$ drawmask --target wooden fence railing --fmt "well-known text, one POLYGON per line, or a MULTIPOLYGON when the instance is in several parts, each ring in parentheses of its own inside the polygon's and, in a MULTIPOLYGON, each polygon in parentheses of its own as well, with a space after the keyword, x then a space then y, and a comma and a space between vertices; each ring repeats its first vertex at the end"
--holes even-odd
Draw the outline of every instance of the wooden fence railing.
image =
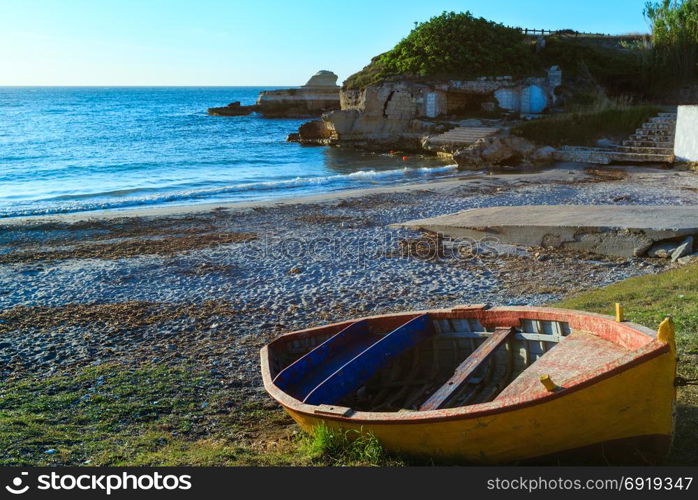
POLYGON ((569 29, 561 30, 531 29, 529 28, 517 28, 526 36, 538 36, 555 35, 575 38, 579 37, 594 38, 610 38, 633 39, 639 39, 644 37, 647 35, 639 34, 631 34, 615 35, 599 33, 581 32, 569 29))

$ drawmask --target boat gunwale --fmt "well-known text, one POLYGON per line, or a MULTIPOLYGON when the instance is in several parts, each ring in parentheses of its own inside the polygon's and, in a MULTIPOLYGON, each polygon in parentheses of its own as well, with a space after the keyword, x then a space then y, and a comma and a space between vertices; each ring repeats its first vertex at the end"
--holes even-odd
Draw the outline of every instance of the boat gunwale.
MULTIPOLYGON (((272 397, 288 410, 314 418, 360 424, 416 424, 473 419, 516 410, 549 402, 588 387, 671 351, 670 346, 657 340, 655 332, 641 325, 629 322, 618 323, 612 316, 566 309, 524 306, 509 306, 487 309, 483 305, 424 311, 415 311, 366 317, 292 332, 280 336, 260 350, 262 375, 265 388, 272 397), (522 399, 515 396, 480 404, 426 411, 394 412, 374 412, 358 411, 348 408, 336 406, 338 410, 352 410, 350 414, 316 412, 322 405, 308 405, 292 397, 277 387, 272 380, 270 368, 270 347, 275 343, 284 341, 293 336, 307 336, 319 330, 337 328, 361 320, 378 320, 386 318, 410 317, 418 314, 441 315, 450 315, 457 312, 471 313, 480 311, 487 313, 506 312, 552 315, 561 319, 570 315, 578 317, 583 316, 612 323, 615 327, 649 337, 650 341, 614 361, 600 366, 593 370, 564 381, 567 386, 553 392, 548 392, 542 386, 540 392, 522 399)), ((549 318, 539 318, 541 320, 557 320, 549 318)))

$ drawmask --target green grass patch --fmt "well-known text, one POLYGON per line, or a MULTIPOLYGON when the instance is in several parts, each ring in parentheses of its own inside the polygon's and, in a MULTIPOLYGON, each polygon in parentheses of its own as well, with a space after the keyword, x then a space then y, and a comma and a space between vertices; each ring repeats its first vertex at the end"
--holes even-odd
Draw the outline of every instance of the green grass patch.
POLYGON ((254 466, 396 465, 402 463, 387 455, 376 439, 370 434, 333 431, 323 426, 311 435, 301 433, 289 417, 275 404, 248 400, 244 395, 221 387, 220 381, 206 373, 187 367, 171 367, 160 365, 131 369, 113 364, 85 368, 75 375, 5 381, 0 390, 0 466, 95 465, 114 466, 254 466))
POLYGON ((662 110, 653 106, 636 106, 612 108, 596 111, 567 113, 529 121, 512 128, 513 133, 539 144, 549 145, 558 147, 563 145, 586 146, 594 146, 599 139, 604 138, 621 139, 630 135, 646 121, 662 110))
POLYGON ((300 448, 311 461, 328 465, 382 466, 395 465, 405 465, 400 460, 387 454, 380 443, 373 434, 356 431, 345 431, 332 429, 323 424, 314 429, 313 433, 304 437, 301 441, 300 448))
MULTIPOLYGON (((678 372, 680 376, 690 379, 698 378, 698 265, 693 264, 655 275, 648 275, 629 279, 603 288, 582 293, 562 301, 554 306, 609 314, 613 314, 615 302, 619 302, 624 306, 626 319, 655 329, 668 314, 672 316, 676 325, 679 360, 678 372)), ((677 411, 674 445, 669 461, 673 465, 698 465, 698 385, 678 388, 677 411)))
POLYGON ((279 410, 267 411, 259 403, 249 404, 231 398, 231 392, 222 389, 219 381, 207 374, 192 369, 155 366, 129 370, 116 364, 84 368, 75 376, 59 376, 6 381, 0 389, 0 465, 244 465, 296 463, 304 457, 288 455, 296 448, 277 431, 288 427, 291 421, 279 410))

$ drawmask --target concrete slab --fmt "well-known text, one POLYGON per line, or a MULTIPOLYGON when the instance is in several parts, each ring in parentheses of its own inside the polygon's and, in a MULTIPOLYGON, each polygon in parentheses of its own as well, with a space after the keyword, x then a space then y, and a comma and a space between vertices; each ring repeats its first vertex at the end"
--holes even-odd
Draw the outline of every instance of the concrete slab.
POLYGON ((625 206, 609 205, 595 206, 559 205, 555 206, 512 206, 475 209, 438 217, 409 221, 391 226, 396 227, 426 230, 454 238, 489 239, 503 243, 571 249, 621 257, 642 256, 658 241, 675 239, 690 235, 698 235, 698 207, 642 206, 625 206))

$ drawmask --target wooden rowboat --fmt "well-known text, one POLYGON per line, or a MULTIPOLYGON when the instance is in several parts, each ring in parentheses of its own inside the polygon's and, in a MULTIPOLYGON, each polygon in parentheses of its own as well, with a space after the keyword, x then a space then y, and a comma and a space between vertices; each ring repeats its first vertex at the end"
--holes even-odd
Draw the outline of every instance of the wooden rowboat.
POLYGON ((285 334, 260 350, 265 388, 307 432, 323 423, 329 427, 371 433, 390 451, 438 459, 492 464, 555 459, 564 464, 584 457, 603 457, 606 463, 656 463, 665 457, 671 446, 675 395, 676 359, 673 325, 668 318, 656 333, 644 327, 597 314, 551 308, 465 306, 451 309, 376 316, 285 334))

